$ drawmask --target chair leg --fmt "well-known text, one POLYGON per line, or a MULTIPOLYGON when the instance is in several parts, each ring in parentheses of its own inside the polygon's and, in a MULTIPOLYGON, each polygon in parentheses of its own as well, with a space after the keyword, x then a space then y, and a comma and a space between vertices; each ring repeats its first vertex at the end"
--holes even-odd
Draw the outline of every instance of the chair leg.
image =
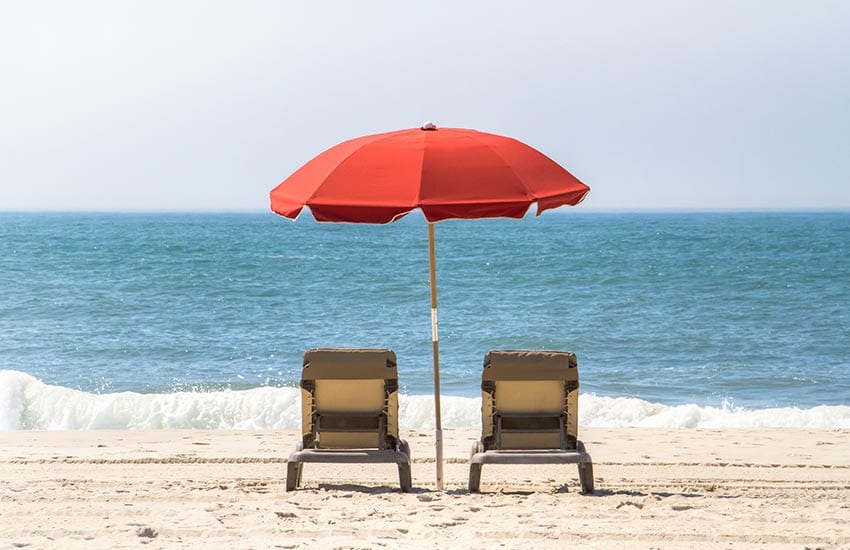
POLYGON ((485 451, 480 440, 474 442, 471 451, 470 462, 470 469, 468 487, 469 492, 478 492, 480 487, 481 471, 482 473, 483 464, 471 462, 472 458, 475 454, 485 451))
POLYGON ((411 466, 409 462, 407 463, 398 463, 399 476, 401 491, 406 493, 411 492, 412 488, 412 481, 411 466))
MULTIPOLYGON (((410 492, 412 489, 412 481, 411 464, 409 460, 407 463, 398 463, 400 485, 402 492, 410 492)), ((404 454, 410 459, 411 454, 408 442, 404 440, 399 440, 398 445, 398 451, 404 454)))
POLYGON ((286 491, 294 491, 300 483, 301 471, 303 464, 300 462, 295 462, 291 461, 287 463, 286 491))
POLYGON ((471 463, 470 466, 468 489, 471 492, 478 492, 480 487, 480 483, 483 464, 477 463, 471 463))
POLYGON ((592 463, 579 463, 578 465, 579 475, 582 492, 585 494, 592 494, 594 491, 594 487, 593 468, 592 463))

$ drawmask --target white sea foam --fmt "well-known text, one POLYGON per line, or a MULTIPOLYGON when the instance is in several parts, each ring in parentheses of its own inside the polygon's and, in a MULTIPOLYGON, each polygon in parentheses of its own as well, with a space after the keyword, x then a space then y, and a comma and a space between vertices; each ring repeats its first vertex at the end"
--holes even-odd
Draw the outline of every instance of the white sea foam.
POLYGON ((579 424, 593 427, 625 427, 696 428, 748 428, 771 427, 837 429, 850 429, 850 406, 818 406, 806 409, 791 407, 759 409, 747 409, 726 404, 721 407, 700 406, 693 404, 669 406, 633 398, 622 397, 612 398, 589 394, 581 396, 579 424))
MULTIPOLYGON (((180 392, 156 394, 145 394, 130 392, 96 394, 45 384, 24 372, 0 370, 0 430, 151 429, 293 429, 300 425, 300 393, 298 389, 264 387, 239 391, 180 392)), ((850 406, 818 406, 807 409, 793 408, 745 409, 728 405, 719 408, 691 404, 668 406, 628 397, 609 397, 581 394, 579 424, 588 427, 738 428, 771 427, 850 429, 850 406)), ((443 428, 480 427, 480 398, 443 396, 441 402, 443 428)), ((430 429, 434 427, 434 401, 431 395, 401 395, 399 408, 400 424, 407 428, 430 429)))
POLYGON ((158 394, 146 394, 131 392, 96 394, 45 384, 27 374, 14 371, 0 371, 0 430, 47 429, 73 430, 80 429, 280 429, 295 428, 299 422, 300 412, 299 393, 297 389, 264 387, 241 391, 181 392, 158 394))

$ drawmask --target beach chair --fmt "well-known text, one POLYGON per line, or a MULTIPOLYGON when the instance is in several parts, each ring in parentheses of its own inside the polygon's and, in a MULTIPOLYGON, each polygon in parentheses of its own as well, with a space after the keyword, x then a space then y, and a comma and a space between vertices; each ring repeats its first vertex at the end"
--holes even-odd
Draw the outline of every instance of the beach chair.
POLYGON ((372 349, 330 348, 309 350, 304 353, 301 381, 302 407, 302 437, 287 463, 286 491, 295 490, 301 483, 303 464, 307 462, 336 463, 397 463, 401 490, 408 493, 412 488, 410 451, 408 444, 398 436, 398 383, 396 357, 391 349, 372 349))
POLYGON ((479 491, 483 464, 577 464, 581 488, 584 493, 592 493, 594 489, 592 461, 582 442, 577 439, 578 372, 576 355, 569 352, 520 350, 489 351, 485 356, 482 377, 482 437, 473 447, 470 462, 469 491, 479 491))

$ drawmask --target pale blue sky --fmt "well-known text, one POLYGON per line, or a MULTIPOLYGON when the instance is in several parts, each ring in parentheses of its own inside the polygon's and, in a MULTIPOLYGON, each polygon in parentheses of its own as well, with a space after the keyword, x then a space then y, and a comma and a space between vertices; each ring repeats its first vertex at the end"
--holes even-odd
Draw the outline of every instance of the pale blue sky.
POLYGON ((465 127, 514 136, 550 155, 593 188, 582 209, 812 208, 850 209, 850 2, 842 0, 455 2, 102 1, 63 2, 7 0, 0 2, 0 210, 268 210, 268 191, 310 158, 338 142, 359 135, 417 126, 428 119, 442 126, 465 127))

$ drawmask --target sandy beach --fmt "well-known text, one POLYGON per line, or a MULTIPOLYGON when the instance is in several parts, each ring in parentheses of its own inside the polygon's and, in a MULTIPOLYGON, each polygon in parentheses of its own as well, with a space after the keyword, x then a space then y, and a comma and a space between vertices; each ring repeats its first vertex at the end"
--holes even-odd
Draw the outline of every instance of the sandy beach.
POLYGON ((436 492, 432 434, 424 431, 405 431, 414 457, 414 492, 399 493, 395 468, 390 465, 366 466, 305 465, 303 489, 284 492, 285 461, 297 438, 295 432, 179 431, 4 431, 0 451, 0 548, 137 548, 141 547, 336 548, 553 548, 575 543, 594 548, 850 548, 850 431, 765 429, 709 430, 585 429, 581 435, 594 459, 597 490, 593 497, 580 494, 575 466, 485 466, 481 494, 466 492, 468 452, 476 433, 472 430, 446 431, 446 489, 436 492))

